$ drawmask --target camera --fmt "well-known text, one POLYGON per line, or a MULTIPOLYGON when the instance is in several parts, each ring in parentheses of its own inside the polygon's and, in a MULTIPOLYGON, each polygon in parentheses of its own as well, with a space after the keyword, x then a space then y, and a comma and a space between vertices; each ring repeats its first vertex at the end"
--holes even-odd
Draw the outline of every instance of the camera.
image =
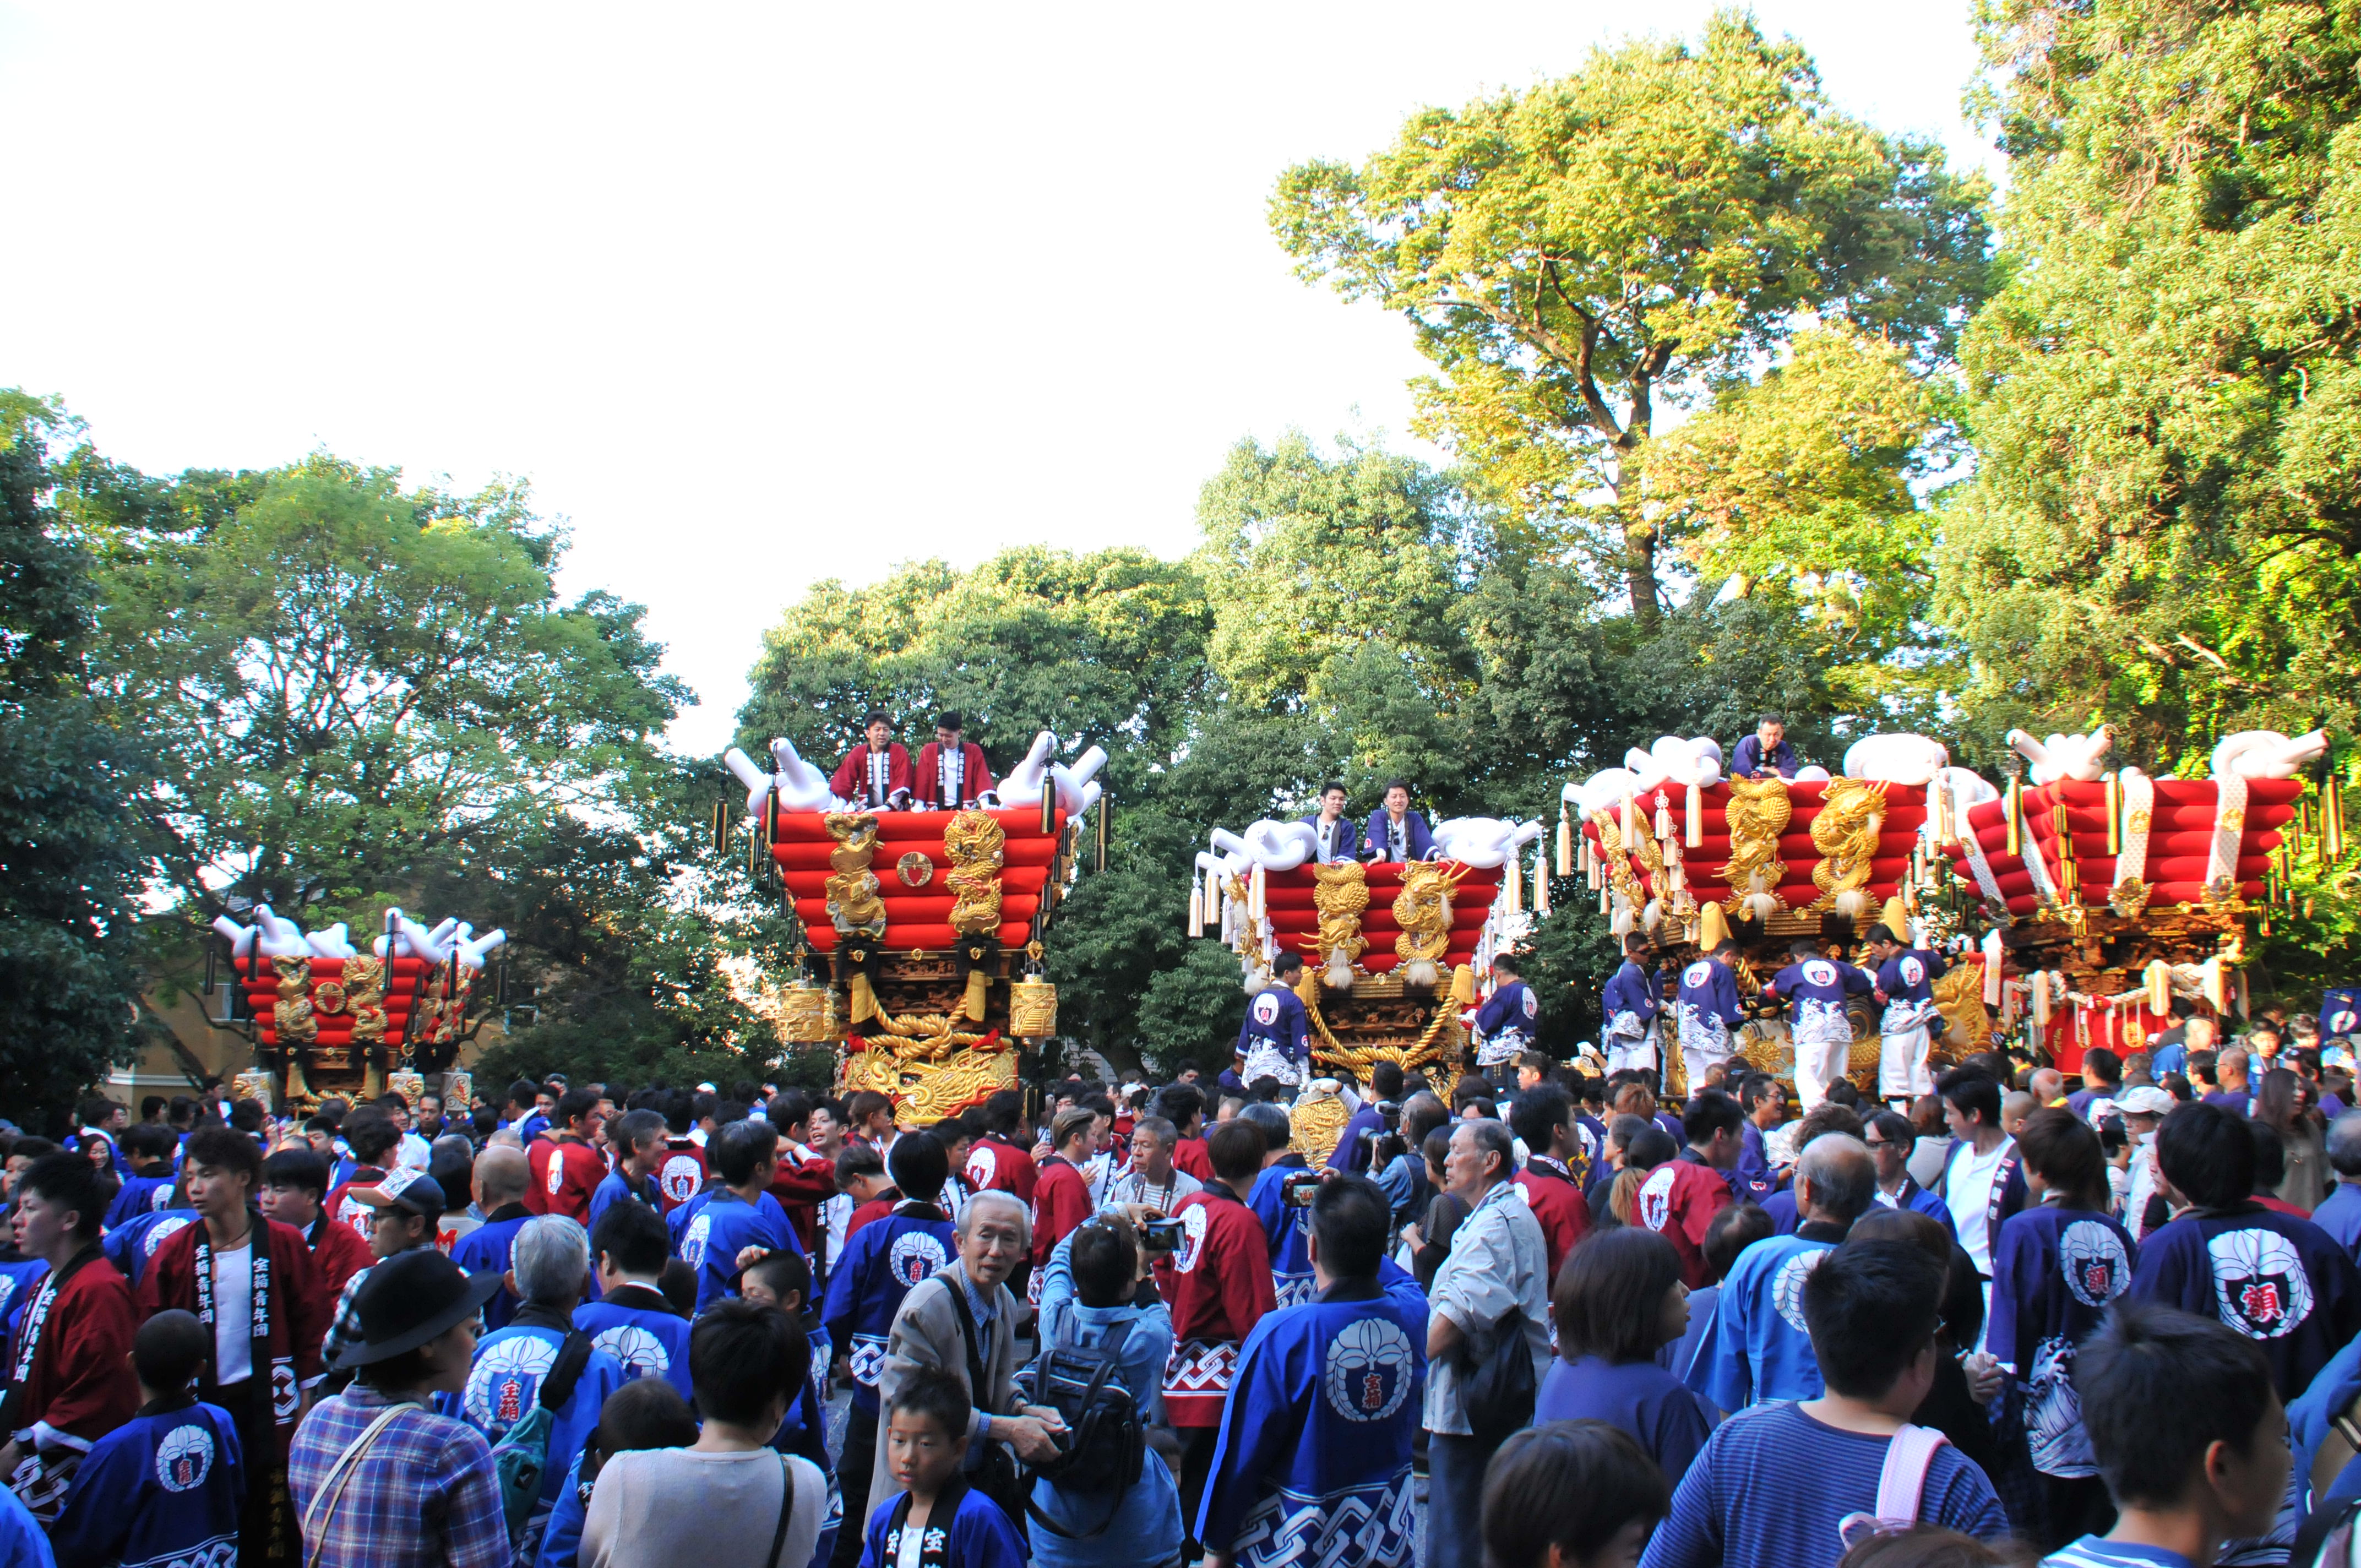
POLYGON ((1183 1223, 1177 1219, 1158 1219, 1144 1221, 1138 1228, 1141 1246, 1146 1250, 1157 1252, 1170 1252, 1178 1249, 1183 1235, 1183 1223))
POLYGON ((1306 1208, 1312 1205, 1322 1180, 1321 1173, 1311 1171, 1302 1171, 1290 1174, 1282 1179, 1281 1186, 1282 1203, 1288 1208, 1306 1208))

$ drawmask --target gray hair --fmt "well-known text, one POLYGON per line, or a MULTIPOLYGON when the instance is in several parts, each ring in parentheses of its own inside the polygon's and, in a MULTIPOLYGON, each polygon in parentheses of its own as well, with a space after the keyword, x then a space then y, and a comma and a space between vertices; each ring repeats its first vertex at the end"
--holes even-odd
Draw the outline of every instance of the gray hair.
POLYGON ((2340 1177, 2361 1177, 2361 1110, 2352 1110, 2340 1114, 2329 1126, 2326 1135, 2326 1154, 2331 1164, 2340 1177))
POLYGON ((1031 1212, 1029 1206, 1013 1193, 1003 1190, 988 1190, 972 1196, 962 1208, 954 1234, 963 1239, 971 1233, 973 1222, 986 1202, 1001 1202, 1010 1206, 1020 1223, 1022 1241, 1029 1246, 1031 1212))
POLYGON ((511 1265, 518 1296, 525 1301, 547 1304, 562 1303, 580 1290, 589 1265, 588 1235, 578 1223, 565 1215, 543 1215, 524 1222, 513 1238, 511 1265))
POLYGON ((1264 1101, 1245 1105, 1238 1113, 1237 1119, 1252 1124, 1264 1135, 1268 1147, 1274 1151, 1285 1148, 1291 1143, 1291 1124, 1287 1111, 1277 1105, 1264 1101))
POLYGON ((1508 1126, 1495 1119, 1480 1118, 1458 1122, 1453 1130, 1466 1129, 1478 1151, 1495 1154, 1499 1157, 1496 1180, 1507 1180, 1516 1173, 1514 1141, 1508 1126))
POLYGON ((1149 1115, 1137 1119, 1132 1135, 1135 1142, 1144 1135, 1167 1148, 1176 1146, 1178 1139, 1177 1129, 1171 1121, 1160 1116, 1149 1115))
POLYGON ((1796 1179, 1809 1183, 1810 1210, 1838 1218, 1848 1223, 1868 1210, 1874 1198, 1876 1173, 1873 1155, 1862 1140, 1844 1133, 1826 1133, 1814 1139, 1800 1155, 1796 1168, 1796 1179))

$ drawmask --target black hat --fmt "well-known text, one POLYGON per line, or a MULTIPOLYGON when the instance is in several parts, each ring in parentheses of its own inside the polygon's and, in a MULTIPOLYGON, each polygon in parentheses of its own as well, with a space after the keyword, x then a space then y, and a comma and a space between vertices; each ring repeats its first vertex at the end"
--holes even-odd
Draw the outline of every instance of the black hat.
POLYGON ((355 1301, 363 1339, 340 1354, 335 1366, 346 1369, 379 1362, 423 1345, 479 1312, 484 1303, 501 1288, 502 1275, 490 1269, 468 1275, 437 1249, 427 1247, 402 1253, 376 1264, 368 1271, 355 1301))

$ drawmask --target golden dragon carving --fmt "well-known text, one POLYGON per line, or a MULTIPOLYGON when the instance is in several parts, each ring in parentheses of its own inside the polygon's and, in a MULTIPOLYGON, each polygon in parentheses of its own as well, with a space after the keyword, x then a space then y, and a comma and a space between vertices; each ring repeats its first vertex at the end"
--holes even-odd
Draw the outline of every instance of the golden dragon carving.
POLYGON ((948 922, 955 932, 964 936, 996 935, 1000 922, 1005 829, 985 810, 965 810, 956 813, 945 829, 946 850, 953 866, 944 878, 955 895, 948 922))
POLYGON ((1362 916, 1370 903, 1365 865, 1357 861, 1314 865, 1313 905, 1318 917, 1317 961, 1323 966, 1339 951, 1348 962, 1358 959, 1367 946, 1362 932, 1362 916))
POLYGON ((1455 871, 1436 862, 1412 862, 1405 866, 1401 888, 1390 906, 1400 929, 1395 943, 1396 953, 1406 964, 1417 962, 1439 964, 1448 952, 1452 924, 1451 894, 1466 868, 1455 871))
POLYGON ((829 858, 832 870, 824 885, 826 906, 837 931, 878 937, 884 934, 887 916, 871 864, 878 840, 879 824, 873 816, 863 813, 827 813, 823 817, 824 828, 838 843, 829 858))
POLYGON ((1787 868, 1778 857, 1778 839, 1792 820, 1792 803, 1784 779, 1731 779, 1725 810, 1731 848, 1722 878, 1730 890, 1722 905, 1727 913, 1737 916, 1744 900, 1757 893, 1775 895, 1787 868))
POLYGON ((1821 892, 1809 908, 1819 912, 1832 908, 1840 895, 1866 888, 1883 817, 1885 784, 1841 777, 1829 781, 1824 791, 1821 808, 1810 824, 1811 838, 1821 857, 1813 868, 1813 881, 1821 892))

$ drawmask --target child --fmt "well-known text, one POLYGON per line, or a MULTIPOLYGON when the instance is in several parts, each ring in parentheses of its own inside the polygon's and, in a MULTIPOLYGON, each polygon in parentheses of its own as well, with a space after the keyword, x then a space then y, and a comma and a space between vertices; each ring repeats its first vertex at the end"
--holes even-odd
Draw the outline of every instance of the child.
POLYGON ((227 1411, 199 1400, 191 1388, 212 1346, 211 1337, 194 1315, 171 1309, 150 1317, 134 1337, 131 1359, 143 1403, 139 1415, 96 1442, 74 1478, 51 1539, 60 1564, 228 1562, 235 1557, 245 1490, 241 1452, 235 1423, 227 1411))
POLYGON ((1920 1248, 1899 1242, 1873 1241, 1839 1245, 1804 1275, 1800 1294, 1812 1347, 1826 1390, 1821 1397, 1757 1405, 1733 1413, 1712 1435, 1676 1489, 1670 1516, 1647 1550, 1649 1568, 1708 1568, 1715 1564, 1776 1564, 1783 1568, 1827 1568, 1870 1527, 1935 1523, 1992 1541, 2007 1534, 2008 1521, 1985 1475, 1936 1432, 1908 1423, 1933 1384, 1938 1355, 1937 1331, 1946 1271, 1920 1248), (1882 1517, 1890 1464, 1905 1482, 1890 1497, 1894 1517, 1882 1517))
POLYGON ((2108 1321, 2081 1348, 2075 1373, 2084 1427, 2119 1517, 2107 1536, 2084 1536, 2043 1561, 2052 1568, 2180 1568, 2213 1562, 2226 1541, 2259 1539, 2271 1530, 2285 1493, 2291 1463, 2286 1418, 2265 1354, 2255 1342, 2224 1324, 2128 1298, 2115 1304, 2108 1321))
POLYGON ((1633 1562, 1669 1505, 1665 1478, 1655 1462, 1627 1431, 1598 1420, 1564 1420, 1539 1425, 1510 1434, 1488 1464, 1481 1512, 1484 1555, 1497 1568, 1620 1568, 1633 1562))
POLYGON ((810 1348, 809 1369, 805 1387, 792 1401, 772 1445, 782 1453, 802 1453, 829 1473, 822 1439, 822 1414, 827 1402, 829 1355, 826 1334, 813 1332, 805 1306, 809 1292, 810 1274, 807 1260, 794 1253, 776 1251, 764 1254, 747 1264, 737 1278, 739 1297, 756 1305, 778 1310, 804 1334, 810 1348))
MULTIPOLYGON (((552 1511, 533 1568, 577 1568, 583 1525, 597 1477, 608 1458, 620 1453, 686 1447, 697 1441, 699 1428, 688 1400, 664 1376, 638 1377, 609 1395, 600 1409, 598 1423, 573 1464, 552 1511)), ((680 1357, 686 1372, 686 1353, 680 1357)))
POLYGON ((924 1530, 920 1561, 928 1568, 1026 1568, 1027 1550, 999 1506, 970 1488, 961 1476, 972 1410, 965 1387, 954 1375, 928 1368, 903 1381, 884 1433, 890 1474, 903 1490, 876 1505, 868 1520, 860 1568, 894 1568, 901 1562, 906 1530, 924 1530))

